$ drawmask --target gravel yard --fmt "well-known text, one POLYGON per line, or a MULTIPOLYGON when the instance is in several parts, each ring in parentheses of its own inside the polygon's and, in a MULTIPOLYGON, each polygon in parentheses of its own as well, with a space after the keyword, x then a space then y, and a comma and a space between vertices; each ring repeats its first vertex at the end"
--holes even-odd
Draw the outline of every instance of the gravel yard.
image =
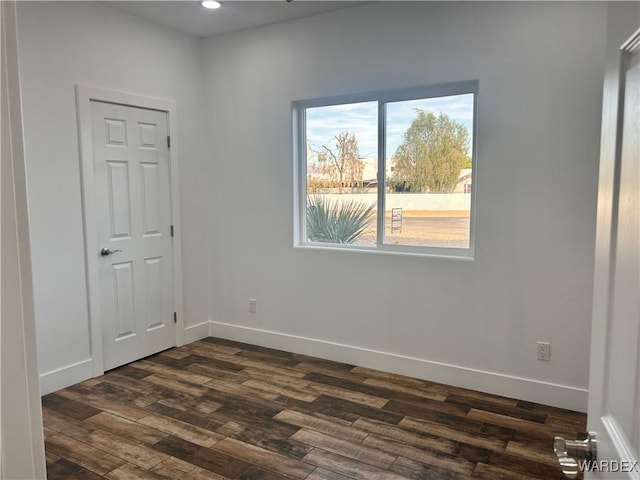
MULTIPOLYGON (((390 244, 420 246, 469 248, 469 231, 470 219, 468 211, 404 211, 402 221, 402 231, 390 232, 391 219, 390 212, 386 218, 386 230, 385 243, 390 244)), ((375 223, 375 217, 370 224, 370 229, 355 243, 361 245, 375 245, 376 241, 375 223)))

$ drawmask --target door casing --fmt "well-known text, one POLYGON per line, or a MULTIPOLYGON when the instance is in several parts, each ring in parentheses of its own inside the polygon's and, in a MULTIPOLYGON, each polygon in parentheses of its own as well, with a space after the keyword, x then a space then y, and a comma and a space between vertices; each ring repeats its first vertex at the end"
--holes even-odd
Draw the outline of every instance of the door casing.
POLYGON ((91 101, 97 101, 166 112, 168 116, 168 129, 171 140, 171 147, 169 151, 170 199, 172 223, 174 227, 173 248, 173 277, 174 307, 177 317, 175 328, 176 346, 184 345, 184 330, 182 276, 180 206, 178 166, 178 145, 175 101, 168 100, 83 85, 76 85, 76 97, 79 137, 85 257, 88 308, 93 376, 101 376, 104 372, 102 325, 100 306, 99 260, 96 254, 99 250, 96 216, 95 183, 92 130, 91 101))

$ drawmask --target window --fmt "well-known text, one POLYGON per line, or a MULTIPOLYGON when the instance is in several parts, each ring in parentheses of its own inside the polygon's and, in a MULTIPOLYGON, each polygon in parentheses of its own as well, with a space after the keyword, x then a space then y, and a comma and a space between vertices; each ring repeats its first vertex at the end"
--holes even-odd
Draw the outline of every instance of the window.
POLYGON ((477 81, 305 101, 294 102, 294 118, 296 130, 296 198, 297 204, 296 245, 470 257, 473 253, 473 231, 476 123, 477 81))

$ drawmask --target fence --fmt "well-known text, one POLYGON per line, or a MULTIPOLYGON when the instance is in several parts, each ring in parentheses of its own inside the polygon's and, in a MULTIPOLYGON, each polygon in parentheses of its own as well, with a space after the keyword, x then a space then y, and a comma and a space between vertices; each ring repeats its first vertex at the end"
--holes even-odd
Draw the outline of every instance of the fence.
MULTIPOLYGON (((404 193, 395 193, 391 194, 386 194, 385 206, 387 211, 393 208, 401 208, 406 211, 463 211, 470 210, 471 200, 471 195, 467 193, 434 194, 430 193, 420 194, 404 193)), ((368 204, 377 204, 377 194, 373 193, 363 194, 320 194, 333 201, 356 201, 368 204)))

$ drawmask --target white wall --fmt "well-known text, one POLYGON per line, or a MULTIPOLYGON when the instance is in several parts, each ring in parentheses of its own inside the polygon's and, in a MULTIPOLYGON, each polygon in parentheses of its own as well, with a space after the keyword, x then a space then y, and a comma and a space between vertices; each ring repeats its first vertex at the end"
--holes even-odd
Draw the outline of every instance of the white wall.
POLYGON ((76 83, 177 100, 180 143, 185 311, 192 338, 207 331, 197 326, 211 318, 211 333, 559 405, 585 409, 586 402, 600 111, 607 8, 600 3, 379 3, 214 38, 204 42, 152 24, 98 2, 20 2, 19 33, 40 371, 50 388, 86 378, 91 357, 86 302, 77 130, 73 89, 76 83), (293 249, 291 100, 470 79, 480 80, 478 148, 476 259, 470 262, 434 258, 293 249), (535 340, 549 340, 553 346, 551 363, 535 360, 535 340), (258 314, 248 314, 248 297, 258 298, 258 314))
MULTIPOLYGON (((87 309, 76 110, 74 88, 76 83, 176 101, 180 147, 179 155, 184 256, 185 322, 190 326, 208 321, 206 245, 207 228, 202 219, 207 209, 204 170, 207 162, 204 153, 204 112, 201 96, 203 85, 200 40, 142 20, 98 2, 20 2, 18 9, 18 29, 21 77, 23 92, 27 171, 32 247, 39 365, 44 393, 91 376, 90 336, 87 309)), ((198 330, 206 335, 207 326, 198 330)))
POLYGON ((210 39, 204 42, 207 123, 210 154, 207 191, 211 280, 209 286, 213 334, 388 369, 485 390, 584 410, 586 405, 601 96, 606 28, 606 5, 595 3, 488 3, 376 2, 360 7, 210 39), (302 99, 472 79, 480 80, 479 103, 476 252, 474 261, 299 249, 293 249, 292 140, 291 101, 302 99), (551 341, 552 362, 536 361, 536 340, 551 341), (248 314, 248 298, 257 298, 257 315, 248 314))

